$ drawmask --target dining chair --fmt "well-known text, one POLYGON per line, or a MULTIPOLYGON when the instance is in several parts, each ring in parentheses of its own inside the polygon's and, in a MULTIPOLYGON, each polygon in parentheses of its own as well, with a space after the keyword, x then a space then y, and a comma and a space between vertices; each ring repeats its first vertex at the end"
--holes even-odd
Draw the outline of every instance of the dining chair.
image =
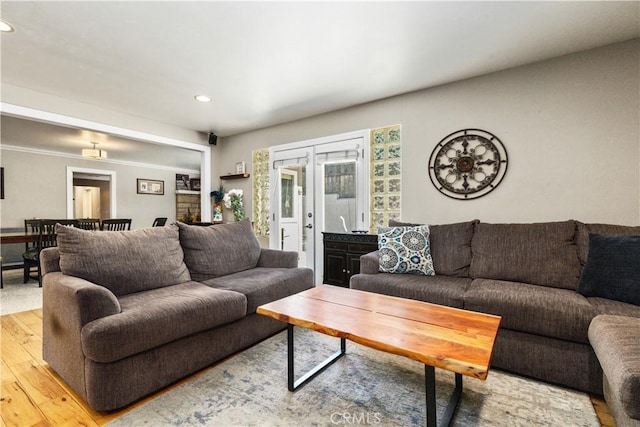
MULTIPOLYGON (((23 283, 27 283, 30 278, 38 281, 37 271, 31 271, 38 268, 38 259, 39 245, 37 239, 36 241, 25 243, 25 250, 22 254, 23 262, 23 283), (36 275, 32 277, 32 273, 36 275)), ((42 219, 24 219, 24 228, 25 234, 40 234, 42 219)))
POLYGON ((123 231, 131 229, 131 225, 132 219, 104 219, 101 224, 101 230, 112 231, 123 231))
POLYGON ((100 219, 86 218, 82 219, 78 219, 77 228, 83 229, 86 230, 100 230, 100 219))
POLYGON ((153 227, 164 226, 166 223, 168 218, 164 217, 158 217, 157 219, 156 217, 152 225, 153 227))
POLYGON ((37 269, 37 277, 28 276, 38 281, 40 287, 42 287, 42 278, 41 269, 39 261, 39 254, 43 249, 57 246, 57 238, 55 228, 57 223, 66 226, 70 226, 77 227, 78 223, 78 219, 42 219, 40 222, 39 237, 37 243, 37 251, 35 257, 35 261, 37 269))

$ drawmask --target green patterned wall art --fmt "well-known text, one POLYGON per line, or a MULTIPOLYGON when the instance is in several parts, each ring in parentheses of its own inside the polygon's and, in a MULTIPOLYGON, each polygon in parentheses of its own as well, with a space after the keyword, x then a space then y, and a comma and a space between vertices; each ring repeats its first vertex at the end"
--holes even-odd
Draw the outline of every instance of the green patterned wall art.
POLYGON ((371 204, 370 233, 377 233, 378 227, 388 225, 390 219, 400 220, 401 204, 401 125, 395 125, 371 130, 370 137, 371 151, 370 172, 371 204))
POLYGON ((252 218, 256 235, 265 237, 269 235, 269 148, 256 150, 252 151, 252 165, 253 173, 252 177, 253 207, 253 211, 252 218))

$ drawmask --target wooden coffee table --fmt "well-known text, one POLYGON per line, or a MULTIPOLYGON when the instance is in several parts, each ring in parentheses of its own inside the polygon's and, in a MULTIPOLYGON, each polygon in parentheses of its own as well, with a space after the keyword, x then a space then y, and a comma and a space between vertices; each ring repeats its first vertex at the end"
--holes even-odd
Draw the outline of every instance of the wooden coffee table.
POLYGON ((442 420, 442 425, 450 425, 462 391, 462 375, 486 380, 496 337, 501 317, 406 299, 328 285, 321 285, 297 294, 257 307, 257 313, 287 322, 288 348, 288 389, 294 391, 312 379, 346 353, 346 339, 379 350, 411 358, 425 364, 426 410, 426 424, 430 427, 436 424, 435 366, 455 373, 455 388, 442 420), (295 381, 293 325, 303 327, 329 335, 341 338, 340 350, 300 378, 295 381))

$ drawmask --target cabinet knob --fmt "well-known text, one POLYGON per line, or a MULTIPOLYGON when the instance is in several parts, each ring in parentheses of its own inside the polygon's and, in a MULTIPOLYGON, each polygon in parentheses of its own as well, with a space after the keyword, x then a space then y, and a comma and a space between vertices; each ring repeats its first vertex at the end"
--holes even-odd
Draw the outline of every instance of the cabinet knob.
POLYGON ((349 270, 345 271, 348 273, 346 274, 350 274, 350 271, 349 270))
POLYGON ((342 272, 345 273, 346 271, 347 270, 343 269, 342 272))

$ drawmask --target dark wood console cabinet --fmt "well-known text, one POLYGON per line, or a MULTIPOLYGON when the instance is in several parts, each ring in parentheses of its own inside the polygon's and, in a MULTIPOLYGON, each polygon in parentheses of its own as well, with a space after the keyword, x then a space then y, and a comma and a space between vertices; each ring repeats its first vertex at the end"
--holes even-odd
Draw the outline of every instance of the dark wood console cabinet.
POLYGON ((323 232, 324 253, 323 270, 324 272, 323 283, 345 287, 349 287, 349 281, 351 276, 360 272, 360 256, 378 250, 378 244, 377 235, 373 234, 343 233, 333 233, 323 232))

